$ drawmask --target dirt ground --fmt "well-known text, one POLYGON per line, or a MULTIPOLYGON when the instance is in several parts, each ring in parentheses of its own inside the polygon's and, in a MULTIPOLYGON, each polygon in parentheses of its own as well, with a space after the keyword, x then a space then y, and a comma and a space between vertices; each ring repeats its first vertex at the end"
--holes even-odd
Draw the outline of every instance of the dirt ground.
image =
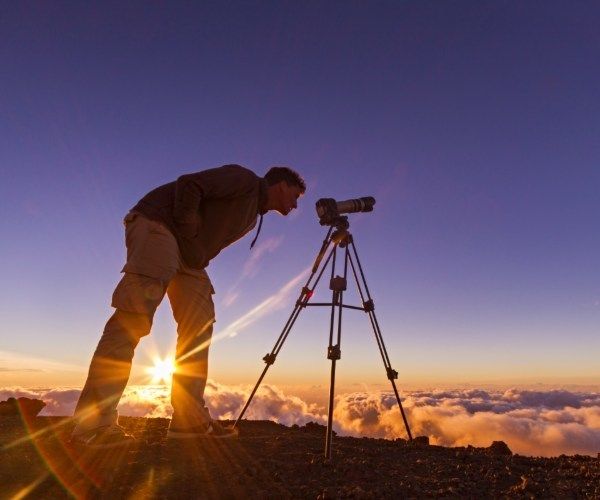
POLYGON ((25 423, 18 417, 0 418, 0 498, 7 498, 309 498, 322 498, 520 497, 561 497, 600 498, 600 458, 581 456, 538 458, 513 455, 503 443, 487 448, 446 448, 413 441, 341 437, 334 437, 332 460, 323 458, 325 428, 316 424, 288 427, 265 421, 245 421, 240 423, 240 437, 232 442, 205 442, 172 445, 165 440, 169 420, 121 417, 121 424, 139 440, 130 450, 81 453, 71 448, 67 441, 72 425, 69 419, 57 417, 36 417, 25 423))

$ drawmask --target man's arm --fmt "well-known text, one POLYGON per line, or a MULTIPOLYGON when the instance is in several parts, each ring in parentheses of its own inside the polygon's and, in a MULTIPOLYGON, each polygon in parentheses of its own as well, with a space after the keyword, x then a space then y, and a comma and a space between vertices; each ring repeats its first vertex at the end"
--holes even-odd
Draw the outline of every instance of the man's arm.
POLYGON ((226 165, 221 167, 211 169, 195 173, 182 175, 177 179, 173 212, 173 218, 176 223, 182 225, 194 222, 200 203, 204 199, 231 198, 249 193, 256 187, 257 176, 249 170, 238 165, 226 165))

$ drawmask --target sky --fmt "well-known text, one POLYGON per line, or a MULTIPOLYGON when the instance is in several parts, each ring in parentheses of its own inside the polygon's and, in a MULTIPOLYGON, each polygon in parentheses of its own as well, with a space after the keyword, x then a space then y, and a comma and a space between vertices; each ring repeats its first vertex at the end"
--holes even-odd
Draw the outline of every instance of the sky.
MULTIPOLYGON (((112 310, 109 301, 125 259, 123 216, 146 192, 183 174, 238 162, 262 175, 273 165, 290 165, 303 175, 309 188, 291 216, 266 215, 257 246, 250 252, 250 235, 223 251, 207 268, 214 285, 217 316, 208 374, 215 384, 253 385, 291 310, 326 231, 319 225, 314 206, 319 198, 376 197, 374 212, 350 216, 350 223, 399 388, 414 391, 438 388, 528 387, 592 391, 600 388, 600 280, 598 223, 600 182, 600 8, 596 2, 439 1, 179 2, 20 2, 0 3, 0 253, 3 285, 0 289, 0 387, 43 388, 82 387, 92 351, 112 310)), ((321 402, 329 380, 327 311, 305 310, 267 376, 267 382, 310 401, 321 402)), ((366 314, 346 310, 338 371, 339 393, 390 389, 366 314)), ((151 335, 136 350, 132 383, 148 383, 147 367, 173 350, 176 332, 167 300, 158 309, 151 335)))

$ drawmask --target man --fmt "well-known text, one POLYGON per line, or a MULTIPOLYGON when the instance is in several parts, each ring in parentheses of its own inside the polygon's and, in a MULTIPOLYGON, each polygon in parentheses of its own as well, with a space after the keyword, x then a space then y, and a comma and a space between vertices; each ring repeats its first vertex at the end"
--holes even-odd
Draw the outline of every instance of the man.
POLYGON ((87 380, 75 410, 76 426, 71 437, 75 444, 103 448, 127 444, 134 440, 118 424, 117 406, 128 380, 135 348, 141 338, 150 332, 154 313, 166 293, 169 298, 177 325, 176 370, 173 374, 171 400, 174 411, 168 434, 169 439, 225 438, 235 435, 232 429, 222 427, 210 417, 203 398, 208 368, 208 351, 215 319, 212 297, 214 291, 205 268, 220 251, 249 232, 267 211, 276 211, 285 216, 297 207, 297 201, 307 188, 299 174, 286 167, 272 167, 262 179, 249 170, 238 165, 226 165, 221 167, 181 176, 176 181, 158 187, 143 197, 125 217, 127 258, 122 277, 113 294, 112 305, 116 310, 107 323, 91 362, 87 380))

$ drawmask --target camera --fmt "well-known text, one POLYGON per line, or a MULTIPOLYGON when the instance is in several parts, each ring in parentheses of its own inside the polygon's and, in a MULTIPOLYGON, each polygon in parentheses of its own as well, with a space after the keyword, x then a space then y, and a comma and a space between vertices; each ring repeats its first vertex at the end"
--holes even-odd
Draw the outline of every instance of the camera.
POLYGON ((341 215, 345 213, 368 212, 372 211, 376 200, 372 197, 363 197, 361 198, 353 199, 341 201, 337 201, 332 198, 321 198, 316 203, 316 209, 320 224, 323 225, 333 225, 341 215))

